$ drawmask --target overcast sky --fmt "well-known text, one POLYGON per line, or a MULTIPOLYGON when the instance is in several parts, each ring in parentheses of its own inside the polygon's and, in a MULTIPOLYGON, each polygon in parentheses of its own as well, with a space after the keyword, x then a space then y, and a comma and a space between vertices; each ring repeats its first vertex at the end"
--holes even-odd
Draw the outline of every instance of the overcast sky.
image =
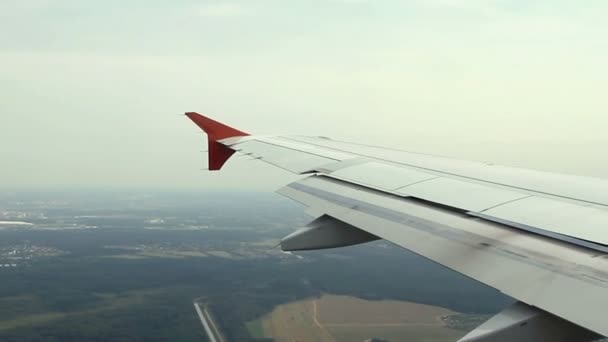
POLYGON ((199 169, 205 167, 204 137, 187 118, 177 115, 187 111, 198 111, 252 133, 292 133, 328 136, 433 153, 578 174, 608 177, 607 139, 608 115, 608 1, 378 0, 287 0, 207 1, 116 0, 94 1, 72 0, 0 0, 0 188, 122 187, 205 190, 223 188, 272 190, 293 178, 256 161, 230 160, 224 172, 211 175, 199 169))

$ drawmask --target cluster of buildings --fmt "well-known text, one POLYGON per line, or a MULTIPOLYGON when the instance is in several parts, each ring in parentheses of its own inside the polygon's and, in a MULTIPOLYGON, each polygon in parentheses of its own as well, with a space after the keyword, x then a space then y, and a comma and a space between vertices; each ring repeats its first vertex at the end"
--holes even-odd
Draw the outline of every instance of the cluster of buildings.
POLYGON ((13 221, 14 220, 21 221, 19 220, 38 219, 45 219, 47 218, 43 213, 39 212, 16 211, 12 210, 0 210, 0 220, 9 220, 13 221))

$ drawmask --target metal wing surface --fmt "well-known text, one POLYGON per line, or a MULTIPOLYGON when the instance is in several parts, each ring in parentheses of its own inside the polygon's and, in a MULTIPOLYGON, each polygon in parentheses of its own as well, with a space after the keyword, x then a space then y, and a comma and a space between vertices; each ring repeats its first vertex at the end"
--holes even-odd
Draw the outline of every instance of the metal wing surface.
POLYGON ((317 218, 307 226, 284 239, 281 246, 287 251, 345 246, 382 238, 494 288, 520 301, 464 337, 461 341, 537 341, 550 339, 556 341, 584 341, 608 335, 608 180, 564 175, 484 163, 464 161, 318 137, 284 136, 251 136, 195 113, 186 114, 209 134, 209 160, 216 170, 236 151, 304 177, 278 191, 284 195, 306 205, 317 218))

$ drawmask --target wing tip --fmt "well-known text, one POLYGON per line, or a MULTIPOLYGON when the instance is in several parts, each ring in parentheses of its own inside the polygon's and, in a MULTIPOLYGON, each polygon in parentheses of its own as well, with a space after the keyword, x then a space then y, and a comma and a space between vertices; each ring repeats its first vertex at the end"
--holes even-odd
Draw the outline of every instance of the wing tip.
POLYGON ((240 130, 234 128, 203 115, 196 112, 186 112, 185 115, 204 131, 206 132, 211 140, 215 141, 231 137, 246 136, 250 135, 250 134, 240 130))
POLYGON ((208 136, 208 153, 209 171, 215 171, 220 170, 228 159, 233 155, 235 151, 217 141, 220 140, 233 137, 249 136, 249 134, 209 118, 196 112, 186 112, 185 115, 204 131, 208 136))

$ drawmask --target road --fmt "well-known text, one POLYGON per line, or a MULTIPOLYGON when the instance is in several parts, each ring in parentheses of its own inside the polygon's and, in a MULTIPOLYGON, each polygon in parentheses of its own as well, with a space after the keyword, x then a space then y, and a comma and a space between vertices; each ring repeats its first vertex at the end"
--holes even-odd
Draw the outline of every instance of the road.
POLYGON ((211 318, 205 307, 202 311, 199 305, 196 301, 193 304, 198 315, 204 328, 210 342, 225 342, 221 335, 220 337, 219 331, 217 327, 211 318))
POLYGON ((325 334, 328 341, 332 341, 336 342, 333 336, 321 322, 319 321, 318 316, 318 308, 317 301, 316 298, 313 302, 313 320, 315 324, 320 329, 323 334, 325 334))

